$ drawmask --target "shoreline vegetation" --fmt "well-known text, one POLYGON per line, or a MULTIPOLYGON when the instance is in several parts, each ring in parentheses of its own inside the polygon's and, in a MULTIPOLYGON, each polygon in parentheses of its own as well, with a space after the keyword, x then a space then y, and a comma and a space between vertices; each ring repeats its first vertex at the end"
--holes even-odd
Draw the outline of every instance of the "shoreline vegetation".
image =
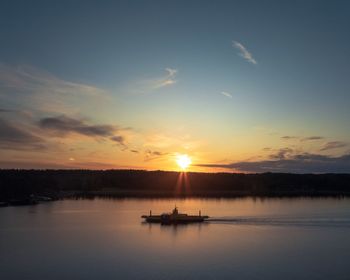
POLYGON ((238 173, 203 173, 189 172, 185 173, 168 171, 120 170, 22 170, 13 169, 9 170, 0 170, 0 206, 12 205, 35 204, 41 201, 48 201, 66 198, 92 198, 96 197, 115 198, 125 198, 129 197, 146 198, 193 197, 213 198, 264 197, 341 197, 350 196, 350 174, 305 174, 271 173, 250 174, 238 173))

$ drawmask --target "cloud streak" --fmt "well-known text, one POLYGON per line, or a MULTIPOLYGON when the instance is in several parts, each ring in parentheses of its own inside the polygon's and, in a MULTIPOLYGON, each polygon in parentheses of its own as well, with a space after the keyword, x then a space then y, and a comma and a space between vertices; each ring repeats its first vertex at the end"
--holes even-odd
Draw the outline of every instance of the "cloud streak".
POLYGON ((60 79, 46 71, 41 70, 30 66, 24 65, 16 67, 11 67, 0 63, 0 75, 1 87, 9 88, 21 91, 23 90, 37 92, 45 91, 48 93, 52 92, 56 93, 65 94, 75 94, 92 95, 92 96, 104 94, 104 91, 93 86, 77 83, 67 81, 60 79))
POLYGON ((88 101, 94 100, 96 102, 101 102, 107 95, 106 91, 90 85, 72 82, 61 79, 45 71, 29 66, 22 65, 15 67, 10 66, 0 63, 0 101, 4 104, 10 104, 16 107, 16 110, 30 110, 61 113, 74 112, 79 108, 83 108, 83 106, 89 106, 88 101))
POLYGON ((309 137, 305 137, 300 140, 303 141, 313 141, 322 140, 325 138, 321 136, 311 136, 309 137))
POLYGON ((239 50, 239 56, 243 57, 246 60, 251 63, 255 65, 257 64, 257 62, 253 57, 253 56, 247 49, 244 45, 237 41, 232 41, 232 46, 237 49, 239 50))
POLYGON ((324 146, 319 150, 322 151, 326 151, 340 148, 344 148, 344 147, 348 146, 348 144, 344 142, 340 141, 331 141, 324 144, 324 146))
POLYGON ((285 135, 287 136, 282 136, 281 139, 284 140, 293 140, 298 139, 302 142, 311 141, 316 141, 326 139, 322 136, 316 136, 302 137, 304 138, 297 136, 293 136, 285 135))
POLYGON ((172 85, 176 83, 177 82, 176 79, 175 81, 178 70, 176 69, 169 68, 165 68, 165 70, 167 73, 167 75, 163 78, 155 82, 155 88, 160 88, 172 85))
POLYGON ((40 119, 38 124, 40 128, 52 132, 57 136, 63 137, 70 133, 74 133, 94 138, 107 138, 110 140, 119 144, 125 145, 125 139, 121 132, 123 130, 116 126, 110 125, 96 125, 90 124, 82 120, 69 117, 63 115, 55 117, 48 117, 40 119))
POLYGON ((44 141, 41 137, 37 136, 14 124, 5 120, 0 119, 0 149, 26 150, 41 150, 46 148, 44 141))
POLYGON ((285 135, 287 136, 282 136, 281 139, 284 140, 291 140, 298 139, 298 137, 297 136, 293 136, 285 135))
POLYGON ((286 147, 287 148, 282 148, 278 150, 278 151, 273 154, 272 153, 269 157, 272 159, 280 159, 280 160, 289 158, 293 153, 294 152, 293 149, 286 147))
POLYGON ((225 96, 229 98, 232 98, 232 95, 230 93, 223 91, 219 93, 221 93, 224 97, 225 96))
POLYGON ((150 150, 149 149, 145 151, 145 159, 143 160, 148 161, 149 161, 161 158, 169 154, 164 152, 158 151, 156 151, 150 150))
POLYGON ((285 173, 289 172, 294 173, 350 173, 350 154, 343 155, 338 157, 333 157, 324 155, 304 153, 302 154, 295 155, 289 158, 282 158, 275 160, 249 161, 243 161, 224 164, 203 164, 197 165, 201 167, 230 169, 235 171, 256 173, 271 172, 280 172, 285 173))

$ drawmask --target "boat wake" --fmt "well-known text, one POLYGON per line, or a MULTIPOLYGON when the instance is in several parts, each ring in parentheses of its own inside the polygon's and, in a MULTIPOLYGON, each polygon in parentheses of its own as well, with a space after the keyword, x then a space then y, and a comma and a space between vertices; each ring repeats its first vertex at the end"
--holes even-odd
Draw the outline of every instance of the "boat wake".
POLYGON ((220 224, 233 224, 240 225, 273 226, 300 226, 331 227, 350 227, 350 218, 313 218, 277 217, 213 217, 206 220, 206 222, 220 224))

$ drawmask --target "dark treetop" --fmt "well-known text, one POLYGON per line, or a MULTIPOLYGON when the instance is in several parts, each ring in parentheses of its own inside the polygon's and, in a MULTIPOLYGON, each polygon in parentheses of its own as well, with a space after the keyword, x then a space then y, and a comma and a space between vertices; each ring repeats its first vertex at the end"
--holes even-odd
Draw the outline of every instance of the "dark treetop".
POLYGON ((63 196, 70 195, 132 197, 192 196, 213 197, 258 196, 325 196, 330 195, 335 196, 350 195, 350 174, 298 174, 276 173, 251 174, 231 173, 184 173, 164 171, 118 170, 99 171, 95 170, 0 170, 0 201, 26 197, 32 194, 38 195, 51 194, 63 196))

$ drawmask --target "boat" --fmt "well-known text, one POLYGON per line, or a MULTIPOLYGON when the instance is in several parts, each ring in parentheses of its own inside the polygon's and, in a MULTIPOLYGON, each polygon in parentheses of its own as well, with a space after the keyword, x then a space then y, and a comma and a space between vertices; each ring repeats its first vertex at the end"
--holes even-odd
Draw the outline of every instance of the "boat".
POLYGON ((179 213, 179 212, 176 206, 175 207, 171 213, 164 213, 160 215, 152 215, 152 211, 150 211, 150 214, 141 216, 141 218, 145 219, 146 222, 150 223, 171 224, 180 224, 197 223, 204 222, 207 218, 208 220, 209 216, 201 215, 201 211, 199 211, 199 215, 190 215, 183 213, 179 213))

